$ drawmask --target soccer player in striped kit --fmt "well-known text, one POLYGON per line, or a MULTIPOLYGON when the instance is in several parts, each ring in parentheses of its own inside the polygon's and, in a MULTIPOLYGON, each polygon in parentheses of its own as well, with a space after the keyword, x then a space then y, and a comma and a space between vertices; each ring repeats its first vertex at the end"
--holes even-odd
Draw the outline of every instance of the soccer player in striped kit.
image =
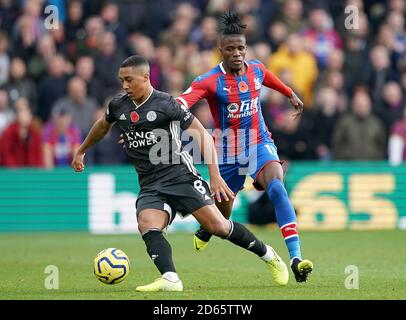
MULTIPOLYGON (((276 217, 290 255, 290 263, 297 282, 304 282, 313 269, 312 261, 302 259, 301 245, 297 229, 296 215, 283 183, 283 169, 277 153, 277 149, 263 119, 260 104, 260 90, 263 85, 284 94, 296 110, 295 116, 300 116, 303 110, 303 103, 292 90, 274 75, 258 60, 249 61, 245 60, 247 47, 244 32, 246 26, 242 24, 237 14, 230 12, 223 15, 220 41, 221 63, 206 73, 196 78, 191 85, 177 100, 189 109, 200 99, 207 99, 215 124, 216 129, 213 135, 217 149, 221 175, 234 193, 242 189, 245 181, 246 175, 250 175, 254 180, 254 185, 257 189, 266 191, 276 210, 276 217)), ((201 227, 195 234, 193 241, 196 250, 201 251, 207 247, 211 234, 201 227)), ((234 199, 227 201, 217 201, 216 205, 226 218, 230 218, 234 199)))

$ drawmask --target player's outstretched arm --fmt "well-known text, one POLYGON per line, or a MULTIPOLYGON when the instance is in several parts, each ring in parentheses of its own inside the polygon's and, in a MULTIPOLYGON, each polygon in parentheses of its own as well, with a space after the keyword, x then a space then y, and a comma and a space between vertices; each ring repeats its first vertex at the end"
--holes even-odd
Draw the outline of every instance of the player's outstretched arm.
POLYGON ((106 121, 105 116, 96 121, 90 130, 83 143, 79 147, 75 153, 71 164, 73 168, 76 172, 80 172, 84 170, 84 160, 85 152, 93 145, 103 138, 109 131, 114 123, 110 123, 106 121))
POLYGON ((215 146, 212 138, 197 118, 195 118, 187 130, 188 133, 198 142, 201 153, 203 156, 204 162, 208 167, 209 172, 210 176, 210 184, 211 190, 217 201, 220 202, 223 198, 226 202, 234 198, 234 194, 222 178, 220 174, 215 146))

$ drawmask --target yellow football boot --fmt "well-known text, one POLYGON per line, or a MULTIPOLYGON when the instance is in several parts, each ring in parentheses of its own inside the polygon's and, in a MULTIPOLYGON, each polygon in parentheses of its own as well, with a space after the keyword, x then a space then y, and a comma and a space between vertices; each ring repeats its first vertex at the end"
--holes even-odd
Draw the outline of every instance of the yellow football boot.
POLYGON ((170 291, 179 291, 177 292, 183 291, 183 285, 180 279, 176 282, 172 282, 164 278, 159 278, 150 284, 136 287, 136 291, 143 292, 149 292, 170 291))

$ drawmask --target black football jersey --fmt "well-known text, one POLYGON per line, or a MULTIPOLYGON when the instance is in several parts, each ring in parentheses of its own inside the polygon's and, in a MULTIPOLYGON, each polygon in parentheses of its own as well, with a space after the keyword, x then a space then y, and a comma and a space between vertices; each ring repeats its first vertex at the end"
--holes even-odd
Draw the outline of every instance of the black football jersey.
POLYGON ((115 122, 119 126, 123 133, 126 152, 133 161, 136 170, 139 176, 139 182, 141 186, 149 183, 158 179, 170 179, 174 177, 189 173, 199 175, 194 166, 191 155, 182 149, 182 144, 180 138, 180 128, 187 129, 193 121, 194 117, 186 108, 178 103, 173 97, 166 93, 153 89, 150 96, 140 105, 136 105, 134 101, 128 97, 127 93, 121 93, 114 96, 108 106, 105 117, 109 123, 115 122))

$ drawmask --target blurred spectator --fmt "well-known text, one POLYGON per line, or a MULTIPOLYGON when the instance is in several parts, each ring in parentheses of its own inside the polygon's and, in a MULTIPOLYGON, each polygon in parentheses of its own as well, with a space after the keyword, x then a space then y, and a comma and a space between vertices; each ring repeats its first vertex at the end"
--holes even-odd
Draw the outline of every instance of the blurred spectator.
POLYGON ((53 39, 58 53, 64 55, 67 59, 68 60, 72 58, 66 54, 68 54, 68 43, 66 40, 66 36, 64 24, 63 24, 59 20, 59 22, 56 27, 49 30, 49 33, 53 39))
POLYGON ((100 84, 100 91, 97 96, 98 101, 104 101, 108 97, 113 95, 121 88, 117 76, 119 67, 124 58, 121 52, 117 46, 115 35, 111 32, 106 32, 98 45, 98 49, 94 56, 95 70, 94 76, 96 77, 100 84))
POLYGON ((268 41, 270 44, 272 51, 276 51, 279 47, 285 40, 287 38, 288 32, 286 25, 282 22, 276 21, 269 26, 267 32, 267 37, 268 41))
POLYGON ((74 153, 81 143, 80 130, 72 123, 72 115, 68 109, 61 107, 52 111, 52 119, 44 128, 42 137, 44 166, 49 169, 60 166, 70 166, 74 153))
POLYGON ((114 33, 117 41, 118 46, 122 46, 125 42, 126 34, 127 33, 125 28, 120 21, 119 12, 119 8, 117 4, 112 1, 106 1, 103 5, 101 10, 100 15, 104 22, 105 30, 114 33))
POLYGON ((17 57, 12 59, 10 69, 10 75, 9 80, 4 87, 9 93, 10 103, 12 104, 21 97, 26 97, 28 100, 33 113, 35 113, 37 108, 36 104, 37 102, 37 96, 36 87, 34 83, 27 75, 27 68, 25 62, 17 57))
POLYGON ((23 97, 15 101, 14 106, 16 117, 16 121, 10 124, 4 131, 0 140, 0 162, 2 166, 9 167, 41 167, 43 163, 41 148, 41 134, 39 129, 35 125, 33 121, 33 116, 27 99, 23 97))
POLYGON ((28 72, 31 77, 36 80, 40 80, 46 72, 47 68, 47 63, 57 52, 54 40, 50 34, 45 35, 38 41, 35 54, 32 56, 28 62, 28 72))
POLYGON ((282 72, 287 70, 291 73, 292 83, 291 83, 302 99, 306 108, 311 109, 313 101, 313 85, 317 79, 318 73, 317 63, 314 57, 309 53, 303 49, 302 42, 298 34, 290 34, 284 44, 271 57, 269 65, 269 69, 278 76, 280 76, 282 72))
POLYGON ((18 5, 16 1, 10 0, 1 0, 0 3, 0 28, 6 32, 7 34, 11 34, 12 32, 13 26, 15 22, 18 18, 19 10, 18 5))
POLYGON ((7 91, 3 89, 0 89, 0 137, 4 130, 14 119, 15 118, 13 110, 10 107, 8 95, 7 91))
POLYGON ((96 98, 99 104, 102 104, 102 100, 97 99, 101 97, 100 93, 102 89, 101 84, 97 77, 94 76, 94 72, 95 68, 93 59, 89 56, 82 56, 77 59, 75 69, 75 75, 85 81, 87 90, 89 96, 96 98))
POLYGON ((388 146, 388 155, 390 164, 394 165, 398 165, 405 161, 406 161, 406 108, 404 108, 403 113, 403 117, 399 120, 392 126, 388 146))
POLYGON ((161 68, 156 58, 156 51, 153 43, 151 39, 143 34, 134 33, 128 36, 128 47, 129 55, 139 54, 143 56, 149 62, 150 68, 150 80, 153 87, 159 90, 166 90, 163 88, 164 84, 164 80, 161 68))
POLYGON ((272 136, 278 149, 278 154, 282 160, 308 160, 315 159, 314 149, 314 140, 312 137, 312 128, 313 122, 306 111, 300 118, 294 118, 293 116, 294 110, 289 109, 284 111, 281 115, 282 119, 277 125, 273 127, 272 136))
POLYGON ((406 39, 404 14, 399 11, 390 11, 387 16, 387 24, 391 31, 393 39, 391 39, 393 55, 392 56, 392 64, 395 68, 399 59, 402 55, 406 53, 406 39))
POLYGON ((66 39, 69 42, 73 42, 84 37, 84 24, 83 5, 81 0, 71 0, 67 2, 67 19, 65 23, 66 39))
POLYGON ((82 37, 78 38, 76 42, 70 47, 70 51, 71 59, 74 60, 79 56, 88 55, 92 56, 96 53, 100 44, 103 39, 105 30, 103 21, 100 17, 94 16, 90 16, 85 22, 85 32, 82 37))
POLYGON ((401 73, 400 78, 400 83, 403 97, 406 97, 406 69, 401 73))
POLYGON ((169 92, 168 93, 175 97, 176 97, 182 94, 182 92, 186 89, 185 86, 185 78, 184 73, 180 71, 182 70, 176 69, 172 69, 169 75, 168 75, 170 80, 168 83, 168 87, 165 89, 169 92))
POLYGON ((199 50, 212 50, 217 47, 218 37, 218 24, 217 19, 211 16, 206 16, 208 17, 204 17, 200 24, 199 28, 196 28, 191 35, 191 40, 198 44, 199 50))
POLYGON ((371 113, 371 100, 368 94, 364 91, 358 90, 354 95, 352 102, 352 112, 340 116, 333 132, 333 155, 335 160, 381 160, 385 159, 386 153, 386 139, 385 128, 381 120, 371 113))
POLYGON ((189 38, 189 34, 192 29, 192 21, 186 17, 181 19, 177 19, 172 22, 169 29, 162 32, 160 38, 160 42, 168 46, 173 50, 175 50, 188 42, 189 38))
POLYGON ((314 130, 313 135, 316 140, 316 154, 318 159, 326 161, 332 160, 332 138, 334 127, 339 116, 338 109, 337 107, 339 102, 337 93, 332 87, 324 87, 319 91, 316 99, 314 121, 314 130))
POLYGON ((26 0, 23 5, 23 11, 17 22, 14 27, 13 33, 14 45, 14 52, 26 62, 34 52, 36 42, 44 35, 46 31, 44 21, 42 17, 42 0, 26 0))
POLYGON ((403 114, 403 110, 405 101, 402 93, 401 88, 397 82, 391 81, 384 85, 383 90, 383 99, 381 103, 375 104, 374 109, 375 114, 382 120, 385 126, 386 132, 388 134, 393 124, 397 119, 401 119, 403 114))
POLYGON ((401 12, 404 14, 406 14, 406 2, 403 0, 389 0, 388 3, 388 10, 393 10, 401 12))
POLYGON ((66 90, 67 76, 65 72, 65 60, 63 56, 59 55, 55 55, 47 61, 47 73, 44 77, 40 82, 38 88, 38 109, 37 114, 43 122, 48 121, 52 107, 55 101, 65 95, 66 90))
POLYGON ((306 22, 303 18, 303 5, 301 0, 285 0, 282 5, 282 14, 279 18, 287 27, 287 31, 290 33, 296 33, 304 30, 306 26, 306 22))
POLYGON ((337 32, 333 28, 333 21, 326 11, 322 8, 314 8, 309 13, 309 28, 305 29, 302 35, 306 43, 307 48, 313 53, 317 60, 318 66, 321 70, 325 68, 329 54, 335 48, 342 48, 342 42, 337 32))
POLYGON ((271 19, 272 11, 272 6, 269 1, 255 0, 233 0, 233 10, 237 11, 241 15, 243 23, 247 24, 246 35, 247 43, 252 44, 257 41, 262 41, 265 35, 266 25, 270 23, 271 19))
POLYGON ((258 17, 253 14, 246 14, 241 17, 242 21, 242 23, 246 25, 247 26, 244 33, 246 37, 246 41, 249 46, 254 44, 255 43, 263 40, 263 34, 258 30, 262 30, 261 22, 260 22, 258 17))
POLYGON ((35 45, 38 37, 33 29, 33 18, 29 16, 25 15, 19 18, 18 21, 14 27, 12 40, 13 42, 13 50, 16 56, 21 58, 26 61, 34 54, 35 50, 35 45))
POLYGON ((389 54, 388 49, 381 45, 372 48, 370 54, 370 58, 371 66, 368 73, 368 77, 369 82, 368 84, 371 89, 373 100, 375 104, 380 104, 382 100, 383 96, 383 88, 386 82, 393 80, 396 80, 396 76, 392 70, 390 65, 389 54))
POLYGON ((52 112, 58 114, 61 112, 58 110, 63 110, 71 115, 74 123, 80 130, 80 132, 83 137, 86 136, 93 123, 94 114, 97 109, 97 103, 95 99, 91 97, 87 96, 87 90, 85 81, 78 77, 74 77, 68 81, 68 95, 63 97, 57 101, 53 107, 52 112))
POLYGON ((269 65, 268 64, 271 58, 271 50, 270 46, 267 43, 263 42, 259 42, 250 47, 252 52, 253 50, 254 58, 260 61, 265 65, 269 65))
MULTIPOLYGON (((86 154, 86 160, 87 164, 98 165, 119 164, 128 163, 128 157, 124 149, 117 142, 120 138, 121 130, 118 125, 114 125, 107 135, 89 150, 86 154)), ((99 108, 95 113, 93 121, 105 116, 105 108, 99 108)))
POLYGON ((352 89, 361 83, 365 83, 367 82, 365 70, 368 68, 368 51, 366 39, 354 35, 346 37, 345 43, 344 60, 343 70, 345 85, 345 89, 348 94, 353 95, 352 89))
POLYGON ((0 86, 1 86, 7 82, 9 77, 10 63, 10 57, 8 53, 8 50, 9 44, 7 35, 4 32, 0 31, 0 86))

